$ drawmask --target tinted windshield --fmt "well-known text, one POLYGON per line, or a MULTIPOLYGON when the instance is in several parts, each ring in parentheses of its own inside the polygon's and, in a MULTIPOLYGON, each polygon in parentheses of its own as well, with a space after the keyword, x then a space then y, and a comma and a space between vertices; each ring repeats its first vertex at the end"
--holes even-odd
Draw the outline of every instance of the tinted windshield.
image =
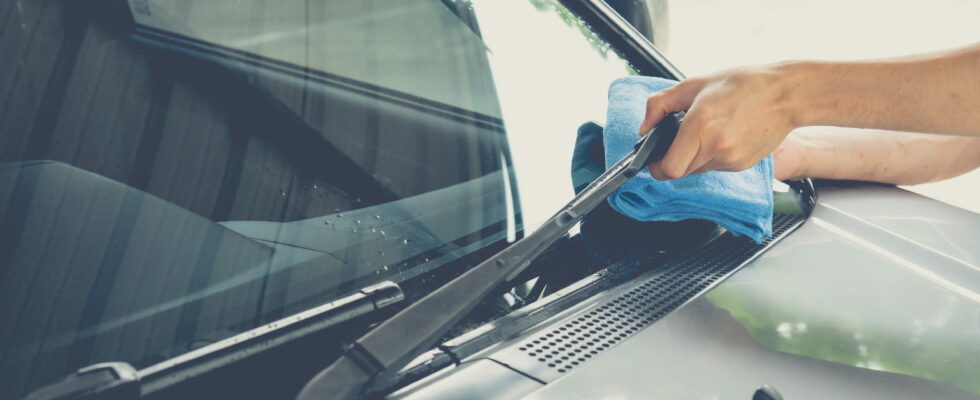
POLYGON ((0 397, 18 395, 82 366, 104 361, 124 361, 141 368, 383 281, 399 281, 437 272, 439 267, 493 243, 516 238, 525 226, 532 228, 572 195, 568 163, 578 125, 604 118, 606 83, 631 72, 628 66, 563 7, 546 0, 524 2, 425 0, 403 1, 131 0, 127 10, 135 26, 113 9, 63 2, 4 2, 0 47, 13 61, 0 63, 0 342, 0 397))

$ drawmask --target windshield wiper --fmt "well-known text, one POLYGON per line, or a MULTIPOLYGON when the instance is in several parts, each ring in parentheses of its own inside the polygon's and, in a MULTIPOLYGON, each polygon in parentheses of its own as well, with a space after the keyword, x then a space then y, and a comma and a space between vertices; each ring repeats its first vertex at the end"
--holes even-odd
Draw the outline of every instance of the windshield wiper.
POLYGON ((247 357, 351 319, 378 311, 404 300, 405 296, 400 286, 392 281, 384 281, 364 288, 353 294, 241 333, 138 371, 126 362, 111 362, 95 364, 82 368, 60 381, 38 388, 24 399, 31 400, 73 399, 83 398, 94 399, 134 399, 241 360, 247 357))
POLYGON ((370 382, 382 373, 396 371, 406 365, 415 357, 430 348, 467 313, 498 285, 515 277, 549 246, 563 235, 585 215, 649 164, 662 158, 673 141, 684 115, 680 112, 668 115, 635 146, 634 150, 598 177, 536 231, 489 258, 457 278, 414 303, 363 336, 347 348, 343 355, 311 379, 300 392, 298 400, 327 399, 352 399, 362 394, 370 382))

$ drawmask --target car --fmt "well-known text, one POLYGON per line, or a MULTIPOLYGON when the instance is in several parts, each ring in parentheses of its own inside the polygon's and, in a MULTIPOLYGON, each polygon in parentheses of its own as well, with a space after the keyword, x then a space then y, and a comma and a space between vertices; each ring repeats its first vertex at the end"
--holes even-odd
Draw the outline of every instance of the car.
POLYGON ((980 216, 891 186, 860 182, 793 180, 777 187, 773 237, 759 244, 705 221, 640 223, 620 215, 602 202, 568 233, 552 228, 568 202, 602 172, 600 140, 609 81, 633 73, 681 80, 683 75, 639 29, 601 0, 416 0, 410 1, 124 0, 99 2, 5 2, 0 48, 10 57, 0 67, 0 322, 0 398, 386 398, 391 399, 590 398, 977 398, 980 394, 980 229, 980 216), (550 240, 526 262, 495 262, 544 236, 550 240), (475 279, 498 265, 509 273, 492 280, 475 279))

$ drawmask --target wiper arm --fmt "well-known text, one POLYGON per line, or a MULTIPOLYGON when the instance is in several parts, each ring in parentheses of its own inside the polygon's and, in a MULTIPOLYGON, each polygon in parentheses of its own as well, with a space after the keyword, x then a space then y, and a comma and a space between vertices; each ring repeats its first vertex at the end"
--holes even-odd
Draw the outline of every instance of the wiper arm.
POLYGON ((416 356, 429 349, 451 328, 497 286, 514 278, 547 248, 616 190, 649 164, 662 158, 673 141, 684 115, 680 112, 668 115, 623 158, 596 179, 537 230, 396 314, 349 346, 342 356, 311 379, 300 392, 298 400, 327 399, 352 399, 360 395, 374 378, 385 371, 396 371, 406 365, 416 356))
POLYGON ((136 399, 160 389, 200 375, 293 340, 327 328, 348 320, 380 310, 404 300, 404 293, 396 283, 385 281, 364 288, 350 295, 230 337, 138 371, 126 362, 112 362, 95 364, 83 368, 59 381, 34 390, 24 400, 87 399, 136 399))

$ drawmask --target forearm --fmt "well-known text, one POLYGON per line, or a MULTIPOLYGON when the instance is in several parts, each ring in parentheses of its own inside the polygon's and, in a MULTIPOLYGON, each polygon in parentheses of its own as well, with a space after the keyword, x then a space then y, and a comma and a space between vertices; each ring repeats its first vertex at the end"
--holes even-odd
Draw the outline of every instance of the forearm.
POLYGON ((795 152, 798 158, 798 165, 788 178, 807 176, 817 178, 871 181, 902 185, 925 183, 950 178, 980 167, 980 138, 871 130, 825 127, 816 127, 794 131, 787 139, 787 145, 796 146, 795 152))
POLYGON ((781 67, 787 71, 790 99, 795 105, 796 112, 795 119, 798 126, 840 126, 975 136, 980 136, 980 43, 969 47, 935 53, 886 60, 851 62, 789 62, 781 67))

